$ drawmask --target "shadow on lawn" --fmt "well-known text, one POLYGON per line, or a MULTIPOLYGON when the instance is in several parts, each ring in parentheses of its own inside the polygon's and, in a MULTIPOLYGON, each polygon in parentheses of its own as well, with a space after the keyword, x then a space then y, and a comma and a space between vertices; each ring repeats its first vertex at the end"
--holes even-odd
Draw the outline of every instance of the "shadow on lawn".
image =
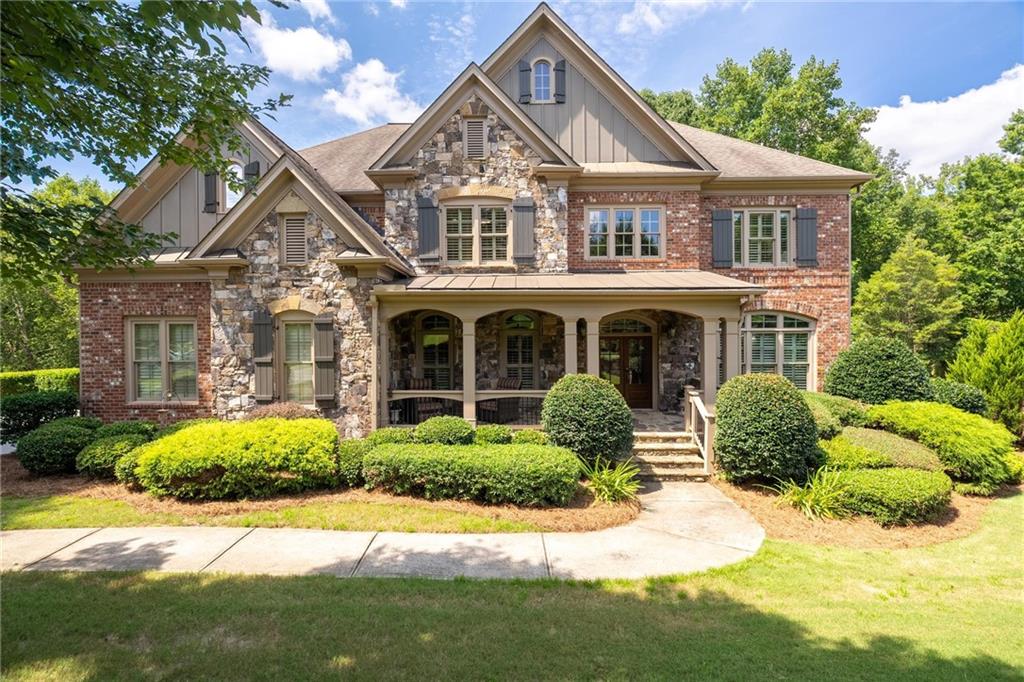
MULTIPOLYGON (((244 578, 57 573, 4 576, 2 673, 69 676, 68 661, 80 661, 86 679, 109 679, 144 670, 152 677, 243 679, 314 679, 339 676, 372 679, 579 679, 875 679, 980 680, 1019 679, 1019 670, 988 655, 950 658, 903 637, 875 636, 863 644, 852 641, 823 641, 801 624, 708 589, 682 597, 659 583, 644 593, 622 593, 594 584, 404 580, 340 580, 333 578, 244 578)), ((845 604, 842 617, 856 620, 856 631, 872 632, 871 617, 892 619, 892 614, 864 613, 845 604)), ((956 623, 936 623, 955 637, 956 623)))

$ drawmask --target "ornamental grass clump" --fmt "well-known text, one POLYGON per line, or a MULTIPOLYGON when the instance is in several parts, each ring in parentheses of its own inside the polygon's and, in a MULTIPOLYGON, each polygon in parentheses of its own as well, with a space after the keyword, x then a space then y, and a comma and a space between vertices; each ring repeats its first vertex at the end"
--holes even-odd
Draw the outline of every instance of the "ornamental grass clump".
POLYGON ((591 375, 565 375, 553 386, 544 399, 542 409, 542 419, 543 429, 552 444, 567 448, 589 463, 599 458, 620 458, 629 455, 633 444, 633 415, 621 394, 610 382, 591 375))
POLYGON ((843 487, 840 472, 823 466, 812 474, 803 485, 791 480, 766 487, 778 495, 777 504, 789 504, 799 510, 810 519, 834 519, 847 517, 850 512, 843 505, 843 487))
POLYGON ((587 480, 587 484, 596 499, 609 504, 627 501, 635 500, 641 485, 639 478, 640 468, 630 460, 618 461, 607 461, 599 458, 592 464, 582 462, 583 477, 587 480))

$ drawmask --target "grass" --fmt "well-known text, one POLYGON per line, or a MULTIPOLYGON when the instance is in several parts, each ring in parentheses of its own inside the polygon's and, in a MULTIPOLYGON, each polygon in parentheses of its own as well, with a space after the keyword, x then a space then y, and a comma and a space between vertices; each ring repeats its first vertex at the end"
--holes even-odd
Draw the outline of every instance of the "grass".
POLYGON ((368 530, 422 532, 533 532, 541 528, 528 522, 495 518, 458 511, 427 508, 423 506, 385 503, 337 502, 308 503, 276 509, 204 516, 138 510, 125 501, 65 495, 30 497, 15 497, 3 494, 0 498, 0 526, 2 530, 102 526, 207 525, 257 527, 282 527, 339 530, 368 530))
POLYGON ((752 560, 710 573, 670 579, 584 583, 244 577, 211 575, 18 573, 3 575, 0 671, 6 680, 166 678, 189 679, 313 679, 344 676, 359 679, 640 679, 1019 680, 1024 672, 1024 573, 1019 569, 1024 552, 1024 495, 993 501, 979 532, 955 542, 908 550, 868 551, 770 540, 752 560))

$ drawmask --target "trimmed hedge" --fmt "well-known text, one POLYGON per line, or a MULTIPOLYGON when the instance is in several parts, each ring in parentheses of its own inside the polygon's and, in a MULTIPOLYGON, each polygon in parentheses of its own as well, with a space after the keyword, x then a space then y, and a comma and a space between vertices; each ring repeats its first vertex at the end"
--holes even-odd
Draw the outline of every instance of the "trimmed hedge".
POLYGON ((806 402, 813 407, 816 403, 833 414, 842 426, 864 426, 867 422, 867 406, 855 400, 823 393, 806 391, 800 391, 806 402))
POLYGON ((83 416, 71 416, 67 417, 62 417, 47 423, 45 426, 49 427, 61 425, 69 425, 88 429, 95 432, 98 429, 103 426, 103 422, 99 418, 83 416))
POLYGON ((67 391, 48 391, 17 394, 9 397, 4 397, 0 403, 0 433, 5 441, 10 442, 17 440, 46 423, 62 417, 73 416, 78 410, 78 394, 67 391))
POLYGON ((4 398, 19 394, 34 392, 67 391, 77 395, 79 391, 79 368, 60 368, 24 371, 0 372, 0 393, 4 398))
POLYGON ((411 443, 414 439, 414 430, 412 429, 397 427, 386 427, 378 429, 373 432, 366 438, 367 442, 374 446, 389 443, 411 443))
POLYGON ((380 488, 400 494, 411 494, 433 499, 451 499, 474 500, 495 504, 506 503, 531 506, 566 505, 576 493, 581 472, 580 462, 571 451, 560 447, 535 445, 472 445, 468 446, 408 445, 390 444, 375 448, 363 457, 363 472, 368 488, 380 488))
POLYGON ((512 429, 507 426, 498 424, 485 424, 477 427, 475 433, 474 442, 478 444, 508 444, 512 443, 513 437, 512 429))
POLYGON ((726 382, 718 392, 716 404, 716 431, 714 445, 716 457, 725 477, 730 481, 763 480, 804 480, 810 470, 818 465, 817 430, 810 408, 794 385, 782 376, 771 374, 749 374, 735 377, 726 382))
POLYGON ((153 439, 156 440, 173 434, 183 429, 199 424, 204 424, 219 423, 220 420, 213 418, 192 418, 178 421, 160 429, 154 434, 153 439))
POLYGON ((512 443, 517 444, 532 444, 545 445, 549 443, 548 435, 542 431, 534 429, 521 429, 513 432, 512 443))
POLYGON ((830 467, 847 469, 860 468, 881 468, 896 467, 911 468, 929 471, 942 471, 944 466, 934 451, 919 443, 885 431, 855 427, 847 427, 832 441, 820 443, 826 455, 825 464, 830 467))
POLYGON ((622 396, 612 383, 595 376, 582 374, 564 376, 558 380, 545 397, 542 407, 542 419, 543 429, 552 444, 570 449, 583 459, 592 462, 598 458, 611 459, 624 458, 630 454, 633 443, 633 417, 630 409, 622 396))
POLYGON ((1010 481, 1012 477, 1005 456, 1012 451, 1014 437, 1003 425, 945 404, 929 402, 894 402, 870 408, 869 416, 873 423, 886 430, 917 441, 934 450, 943 464, 945 471, 956 481, 972 484, 968 487, 958 486, 958 490, 967 494, 991 494, 1003 483, 1010 481))
POLYGON ((115 422, 100 427, 95 433, 96 439, 102 439, 122 435, 142 435, 148 440, 152 439, 158 431, 158 425, 150 421, 136 420, 129 420, 125 421, 115 422))
POLYGON ((474 437, 474 430, 471 424, 463 418, 454 416, 437 416, 426 420, 416 427, 414 433, 414 441, 418 443, 456 445, 472 444, 474 437))
POLYGON ((822 404, 808 401, 807 404, 810 410, 814 420, 819 439, 827 441, 837 436, 842 431, 842 426, 839 421, 829 409, 822 404))
POLYGON ((824 388, 827 393, 873 404, 880 404, 890 400, 927 400, 931 398, 931 387, 927 365, 903 341, 890 337, 870 337, 856 341, 848 348, 839 354, 827 371, 824 388))
POLYGON ((931 383, 934 401, 939 403, 948 404, 970 413, 985 416, 987 409, 985 393, 977 388, 968 384, 940 378, 932 378, 931 383))
POLYGON ((292 402, 275 402, 267 404, 261 405, 248 412, 243 418, 246 421, 269 418, 296 419, 304 419, 315 418, 320 416, 316 409, 312 409, 301 404, 292 402))
MULTIPOLYGON (((17 455, 20 462, 29 472, 38 475, 48 475, 74 472, 77 454, 93 441, 95 435, 92 430, 68 424, 42 426, 17 440, 17 455)), ((23 394, 27 396, 42 394, 23 394)))
POLYGON ((333 485, 337 478, 338 434, 332 422, 325 419, 290 420, 271 418, 254 421, 222 422, 196 424, 139 447, 136 473, 143 488, 157 495, 171 495, 181 498, 210 499, 260 497, 333 485))
POLYGON ((351 487, 357 487, 364 482, 362 471, 363 457, 374 448, 375 444, 367 439, 353 439, 340 442, 338 449, 338 479, 340 484, 351 487))
POLYGON ((870 515, 882 525, 901 525, 932 520, 948 508, 951 498, 952 482, 944 473, 898 468, 848 470, 839 472, 842 489, 841 504, 843 508, 853 513, 870 515))
POLYGON ((117 481, 130 487, 137 488, 141 487, 139 481, 136 471, 138 464, 138 457, 142 448, 141 445, 130 450, 117 460, 114 467, 114 477, 117 481))
POLYGON ((115 470, 118 463, 123 457, 138 447, 150 441, 146 435, 135 433, 125 433, 118 435, 113 435, 95 440, 80 451, 76 458, 76 467, 79 472, 97 478, 115 478, 115 470))

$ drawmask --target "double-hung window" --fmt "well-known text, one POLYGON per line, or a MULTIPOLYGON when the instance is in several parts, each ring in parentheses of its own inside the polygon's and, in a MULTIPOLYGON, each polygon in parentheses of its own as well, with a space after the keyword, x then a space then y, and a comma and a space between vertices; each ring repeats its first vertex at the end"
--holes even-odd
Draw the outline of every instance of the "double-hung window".
POLYGON ((161 319, 139 319, 128 322, 128 341, 130 372, 128 383, 131 401, 141 402, 194 401, 198 399, 197 380, 197 357, 196 324, 193 320, 161 319))
POLYGON ((744 373, 777 373, 791 380, 798 388, 807 389, 815 385, 811 375, 814 326, 811 321, 801 317, 779 313, 757 313, 748 315, 744 318, 741 354, 744 373))
POLYGON ((417 332, 419 353, 419 363, 422 373, 422 377, 428 381, 431 390, 449 390, 453 388, 453 327, 451 319, 446 316, 438 314, 429 314, 419 319, 417 332))
POLYGON ((745 209, 733 211, 733 261, 735 266, 789 265, 791 262, 795 241, 795 234, 792 209, 745 209))
POLYGON ((514 313, 507 316, 504 321, 503 330, 505 355, 504 360, 504 375, 509 378, 516 378, 520 380, 520 387, 527 390, 536 388, 536 369, 538 330, 537 320, 533 315, 526 313, 514 313))
POLYGON ((658 258, 663 256, 664 213, 660 207, 588 207, 586 214, 588 259, 604 259, 658 258))
POLYGON ((474 264, 505 263, 509 262, 510 222, 510 212, 508 206, 498 205, 445 206, 445 247, 446 261, 451 264, 474 264))
POLYGON ((314 402, 313 339, 312 321, 306 320, 296 321, 282 320, 283 357, 282 364, 285 400, 302 404, 310 404, 314 402))

